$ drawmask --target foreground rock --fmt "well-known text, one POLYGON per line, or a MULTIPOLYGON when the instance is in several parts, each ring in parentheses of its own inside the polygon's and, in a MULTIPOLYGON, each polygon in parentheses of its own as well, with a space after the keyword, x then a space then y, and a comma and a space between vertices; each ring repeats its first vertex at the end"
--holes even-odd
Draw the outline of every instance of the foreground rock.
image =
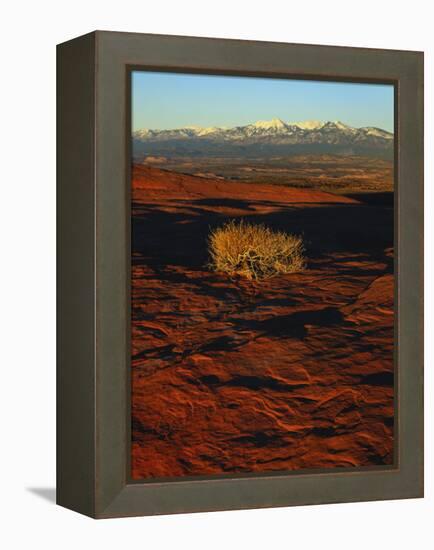
POLYGON ((132 476, 136 478, 384 465, 393 463, 394 386, 393 349, 393 213, 390 207, 361 204, 355 200, 317 191, 263 185, 241 184, 177 174, 146 167, 135 167, 133 187, 132 348, 132 399, 133 431, 132 476), (207 269, 206 241, 211 227, 241 216, 253 222, 264 222, 270 227, 304 235, 309 263, 307 271, 255 282, 214 273, 207 269))

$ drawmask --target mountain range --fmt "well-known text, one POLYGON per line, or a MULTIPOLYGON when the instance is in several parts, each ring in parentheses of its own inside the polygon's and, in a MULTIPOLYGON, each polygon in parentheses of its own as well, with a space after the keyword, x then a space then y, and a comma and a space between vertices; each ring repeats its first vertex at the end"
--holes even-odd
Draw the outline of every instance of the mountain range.
POLYGON ((370 126, 355 128, 338 121, 320 121, 310 120, 299 122, 285 122, 277 118, 267 121, 258 121, 249 125, 230 127, 209 127, 189 126, 181 128, 160 130, 152 129, 141 129, 133 132, 133 155, 136 160, 149 155, 178 156, 266 156, 280 154, 310 153, 314 154, 323 153, 377 156, 383 158, 391 158, 393 154, 394 134, 385 130, 370 126))

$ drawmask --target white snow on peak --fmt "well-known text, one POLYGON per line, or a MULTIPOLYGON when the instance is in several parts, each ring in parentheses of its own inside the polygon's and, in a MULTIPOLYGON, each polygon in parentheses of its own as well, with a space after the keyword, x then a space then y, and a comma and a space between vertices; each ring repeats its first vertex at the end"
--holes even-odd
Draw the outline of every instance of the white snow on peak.
POLYGON ((197 135, 201 136, 210 134, 218 132, 224 130, 224 128, 213 126, 215 127, 198 128, 197 135))
POLYGON ((344 130, 352 129, 351 127, 345 124, 340 121, 337 120, 333 122, 335 126, 339 129, 344 130))
POLYGON ((139 137, 143 137, 148 135, 152 132, 149 129, 145 128, 141 129, 140 129, 133 132, 133 135, 139 137))
MULTIPOLYGON (((197 125, 187 125, 189 126, 184 126, 176 129, 173 131, 178 132, 189 131, 194 133, 197 136, 202 136, 218 132, 223 131, 226 129, 222 127, 212 126, 214 127, 204 127, 197 125)), ((167 130, 170 131, 172 130, 167 130)))
POLYGON ((254 126, 252 127, 263 129, 282 129, 286 128, 286 124, 280 119, 276 118, 271 119, 273 120, 267 121, 258 121, 251 125, 254 126))
POLYGON ((319 129, 323 127, 325 123, 321 121, 315 120, 305 120, 307 121, 293 122, 289 123, 289 125, 297 126, 299 129, 314 130, 319 129))
POLYGON ((361 128, 361 130, 364 130, 367 135, 371 135, 376 137, 380 137, 384 139, 393 139, 393 133, 374 127, 363 127, 365 128, 361 128))

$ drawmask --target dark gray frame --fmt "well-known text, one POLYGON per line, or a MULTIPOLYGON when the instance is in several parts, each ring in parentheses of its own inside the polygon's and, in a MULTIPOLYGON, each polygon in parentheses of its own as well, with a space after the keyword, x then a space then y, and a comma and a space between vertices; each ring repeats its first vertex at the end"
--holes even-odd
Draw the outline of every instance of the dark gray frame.
POLYGON ((414 52, 182 37, 98 31, 58 45, 58 261, 57 504, 96 518, 403 498, 423 497, 423 52, 414 52), (128 114, 128 75, 132 66, 157 70, 394 83, 396 94, 396 230, 397 258, 396 379, 398 443, 394 467, 225 477, 131 483, 128 478, 130 440, 129 421, 129 272, 130 252, 128 114))

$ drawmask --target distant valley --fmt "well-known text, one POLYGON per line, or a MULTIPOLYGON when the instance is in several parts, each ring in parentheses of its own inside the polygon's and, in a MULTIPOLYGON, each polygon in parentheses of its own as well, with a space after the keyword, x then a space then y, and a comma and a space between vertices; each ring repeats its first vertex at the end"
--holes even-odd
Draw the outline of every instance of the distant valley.
POLYGON ((389 193, 393 191, 394 170, 392 160, 378 158, 348 155, 327 154, 317 155, 302 155, 247 158, 243 157, 193 156, 145 156, 137 163, 182 174, 235 182, 257 184, 271 184, 287 186, 295 188, 317 189, 337 194, 370 193, 374 192, 389 193))

